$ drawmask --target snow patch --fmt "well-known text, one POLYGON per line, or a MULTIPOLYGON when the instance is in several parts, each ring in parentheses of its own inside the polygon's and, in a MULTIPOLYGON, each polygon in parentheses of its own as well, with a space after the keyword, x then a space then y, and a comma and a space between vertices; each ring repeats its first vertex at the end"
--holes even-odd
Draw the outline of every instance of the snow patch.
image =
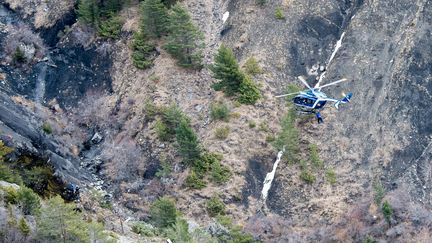
POLYGON ((261 194, 263 202, 265 202, 268 196, 268 192, 271 187, 275 174, 277 167, 280 161, 285 150, 285 148, 282 149, 282 150, 278 152, 277 158, 273 166, 273 168, 271 172, 267 173, 266 177, 263 183, 263 185, 262 194, 261 194))
POLYGON ((224 13, 222 19, 222 20, 224 24, 229 17, 229 13, 230 14, 228 11, 224 13))

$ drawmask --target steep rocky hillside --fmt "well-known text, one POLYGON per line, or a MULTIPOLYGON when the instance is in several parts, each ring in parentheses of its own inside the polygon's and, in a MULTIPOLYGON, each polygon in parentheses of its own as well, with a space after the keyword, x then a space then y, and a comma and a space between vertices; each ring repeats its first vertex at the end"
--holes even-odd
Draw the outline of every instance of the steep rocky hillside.
POLYGON ((257 240, 272 242, 427 242, 432 238, 431 187, 432 138, 431 107, 432 2, 425 0, 321 0, 235 1, 187 0, 181 1, 204 36, 205 46, 202 70, 181 69, 163 47, 164 38, 156 41, 157 56, 152 67, 145 70, 137 69, 131 60, 133 35, 140 27, 139 1, 133 1, 118 13, 125 20, 119 39, 109 40, 97 37, 95 29, 77 21, 74 9, 75 1, 27 1, 3 0, 0 9, 0 38, 2 51, 0 69, 0 137, 6 144, 17 148, 13 156, 31 154, 49 161, 62 181, 77 183, 83 187, 81 205, 90 213, 104 219, 106 228, 121 234, 139 237, 131 231, 132 222, 149 220, 151 204, 159 197, 168 196, 175 199, 176 206, 192 229, 199 227, 214 236, 221 226, 215 218, 209 215, 207 207, 209 200, 217 194, 226 206, 226 215, 257 240), (354 92, 352 102, 337 110, 329 106, 322 113, 325 124, 317 124, 313 117, 299 115, 295 122, 299 145, 298 162, 282 157, 266 201, 261 200, 261 192, 266 174, 271 171, 278 152, 274 142, 284 128, 284 118, 289 111, 286 100, 274 97, 285 92, 290 84, 302 85, 296 77, 301 75, 313 86, 320 78, 326 83, 345 77, 350 81, 324 90, 329 96, 340 97, 342 92, 354 92), (174 103, 187 116, 204 150, 222 155, 221 164, 232 172, 227 183, 208 183, 204 189, 191 189, 184 186, 191 169, 183 164, 175 143, 161 140, 158 134, 158 112, 174 103), (253 56, 263 70, 252 78, 259 87, 262 97, 255 105, 242 105, 211 87, 216 81, 208 67, 221 44, 232 48, 241 66, 253 56), (212 120, 211 107, 218 102, 226 103, 231 113, 229 120, 212 120), (90 191, 94 188, 102 190, 113 209, 93 206, 90 191), (21 45, 30 61, 18 67, 11 64, 16 45, 21 45), (228 134, 221 139, 215 135, 221 128, 228 129, 228 134), (167 162, 171 172, 161 176, 167 162), (384 201, 391 207, 390 213, 383 209, 384 201), (48 134, 43 128, 47 123, 52 131, 48 134), (337 40, 343 45, 335 52, 337 40), (230 15, 224 23, 222 16, 230 15), (18 44, 11 44, 14 37, 18 44))

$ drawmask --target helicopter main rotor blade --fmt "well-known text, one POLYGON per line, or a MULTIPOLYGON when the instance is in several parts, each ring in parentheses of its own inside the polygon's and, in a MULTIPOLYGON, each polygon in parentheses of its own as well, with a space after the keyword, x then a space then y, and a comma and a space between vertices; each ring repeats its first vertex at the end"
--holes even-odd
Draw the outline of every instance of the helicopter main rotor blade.
POLYGON ((330 98, 320 98, 319 101, 328 101, 335 102, 339 102, 339 100, 330 98))
POLYGON ((328 84, 326 84, 322 86, 318 87, 318 89, 322 89, 322 88, 334 85, 341 82, 348 81, 348 79, 344 78, 339 80, 338 80, 328 84))
POLYGON ((287 94, 280 95, 274 96, 277 98, 285 97, 288 96, 300 93, 300 92, 301 91, 287 94))
POLYGON ((299 79, 307 88, 312 90, 312 89, 308 84, 306 80, 301 76, 298 76, 299 79))

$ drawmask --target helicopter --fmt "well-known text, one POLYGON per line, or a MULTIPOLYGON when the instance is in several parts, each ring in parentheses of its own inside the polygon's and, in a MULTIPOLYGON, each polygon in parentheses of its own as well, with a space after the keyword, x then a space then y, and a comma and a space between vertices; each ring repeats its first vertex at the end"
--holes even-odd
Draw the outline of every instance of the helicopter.
POLYGON ((329 98, 321 89, 327 87, 343 82, 348 80, 344 78, 322 86, 320 86, 320 80, 312 89, 303 77, 299 76, 299 80, 309 89, 297 92, 275 96, 275 97, 279 98, 297 94, 292 100, 298 111, 304 113, 314 113, 319 123, 323 122, 320 112, 324 107, 328 101, 333 102, 336 109, 339 109, 339 105, 350 102, 353 94, 350 91, 347 95, 343 94, 344 97, 338 100, 338 99, 329 98))

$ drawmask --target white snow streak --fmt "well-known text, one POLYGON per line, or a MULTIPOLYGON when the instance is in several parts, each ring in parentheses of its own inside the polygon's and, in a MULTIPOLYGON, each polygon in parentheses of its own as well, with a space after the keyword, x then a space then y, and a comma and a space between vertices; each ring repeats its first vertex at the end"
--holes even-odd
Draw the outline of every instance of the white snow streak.
POLYGON ((285 150, 285 148, 283 148, 282 151, 279 151, 277 157, 277 158, 273 166, 273 168, 271 172, 267 173, 266 177, 263 183, 263 187, 261 197, 262 195, 263 202, 265 202, 268 195, 268 192, 271 187, 273 179, 274 179, 275 173, 278 165, 285 150))
POLYGON ((223 23, 225 23, 228 18, 230 13, 228 11, 224 13, 222 19, 223 23))

